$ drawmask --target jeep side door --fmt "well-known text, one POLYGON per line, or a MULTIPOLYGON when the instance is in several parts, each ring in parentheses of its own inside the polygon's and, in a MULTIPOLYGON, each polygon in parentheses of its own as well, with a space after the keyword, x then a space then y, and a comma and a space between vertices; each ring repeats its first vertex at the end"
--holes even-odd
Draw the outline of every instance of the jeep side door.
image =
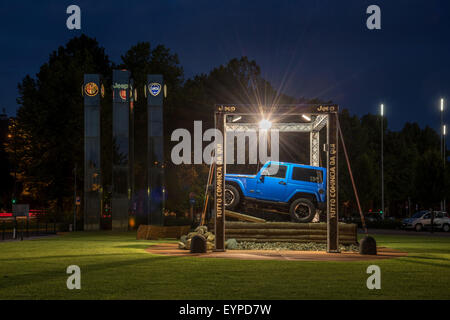
POLYGON ((302 191, 300 192, 308 193, 316 197, 317 193, 320 198, 319 201, 324 202, 326 197, 325 192, 325 188, 326 181, 324 181, 324 175, 323 171, 316 168, 311 167, 299 166, 292 166, 290 175, 290 179, 288 181, 288 195, 291 196, 297 192, 302 191))
POLYGON ((270 165, 262 168, 261 172, 258 174, 256 184, 256 191, 255 198, 262 200, 275 201, 279 202, 283 200, 285 196, 287 188, 287 174, 288 166, 279 164, 281 165, 271 167, 270 165), (278 170, 275 168, 278 167, 278 170))

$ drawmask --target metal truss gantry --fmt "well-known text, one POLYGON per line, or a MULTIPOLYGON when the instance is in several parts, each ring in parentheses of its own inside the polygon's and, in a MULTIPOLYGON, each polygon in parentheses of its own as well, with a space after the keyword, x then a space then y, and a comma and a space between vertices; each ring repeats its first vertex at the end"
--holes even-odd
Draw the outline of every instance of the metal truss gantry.
MULTIPOLYGON (((320 152, 320 130, 326 126, 328 119, 328 115, 317 115, 311 117, 312 122, 309 122, 273 123, 271 130, 277 130, 280 132, 293 132, 310 133, 310 166, 319 166, 320 152)), ((226 122, 226 133, 231 132, 232 133, 258 131, 258 123, 240 123, 226 122)))

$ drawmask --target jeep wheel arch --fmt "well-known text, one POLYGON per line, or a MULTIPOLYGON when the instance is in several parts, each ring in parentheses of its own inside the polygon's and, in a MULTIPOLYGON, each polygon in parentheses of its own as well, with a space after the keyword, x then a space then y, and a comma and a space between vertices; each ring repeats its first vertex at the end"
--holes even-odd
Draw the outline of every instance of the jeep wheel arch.
POLYGON ((300 192, 296 192, 289 200, 289 205, 291 205, 295 200, 300 199, 306 199, 310 201, 311 201, 316 207, 318 202, 315 194, 311 193, 300 192))

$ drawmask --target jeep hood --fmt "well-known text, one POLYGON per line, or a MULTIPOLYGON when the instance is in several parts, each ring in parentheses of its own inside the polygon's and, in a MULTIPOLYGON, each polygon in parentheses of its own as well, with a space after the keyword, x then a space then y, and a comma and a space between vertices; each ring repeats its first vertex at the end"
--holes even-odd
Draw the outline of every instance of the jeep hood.
POLYGON ((256 178, 256 175, 239 174, 226 174, 225 176, 228 178, 256 178))

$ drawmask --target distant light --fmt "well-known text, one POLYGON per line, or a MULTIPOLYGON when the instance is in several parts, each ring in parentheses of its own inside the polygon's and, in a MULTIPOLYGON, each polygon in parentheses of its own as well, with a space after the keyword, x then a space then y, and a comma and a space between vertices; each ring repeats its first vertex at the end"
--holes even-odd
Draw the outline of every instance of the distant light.
POLYGON ((444 125, 443 128, 443 134, 445 137, 446 133, 446 125, 444 125))
POLYGON ((264 119, 259 122, 259 128, 262 130, 269 130, 272 126, 272 125, 271 121, 267 120, 268 119, 264 119))
POLYGON ((307 121, 311 121, 311 118, 308 116, 304 114, 303 113, 302 118, 305 119, 307 121))
POLYGON ((242 116, 237 116, 233 118, 232 121, 232 122, 236 122, 242 119, 242 116))
POLYGON ((135 224, 135 220, 134 217, 131 217, 129 220, 129 226, 132 228, 134 228, 135 224))
POLYGON ((440 108, 442 113, 444 110, 444 99, 441 99, 441 107, 440 108))
POLYGON ((384 116, 384 104, 381 104, 381 116, 384 116))

